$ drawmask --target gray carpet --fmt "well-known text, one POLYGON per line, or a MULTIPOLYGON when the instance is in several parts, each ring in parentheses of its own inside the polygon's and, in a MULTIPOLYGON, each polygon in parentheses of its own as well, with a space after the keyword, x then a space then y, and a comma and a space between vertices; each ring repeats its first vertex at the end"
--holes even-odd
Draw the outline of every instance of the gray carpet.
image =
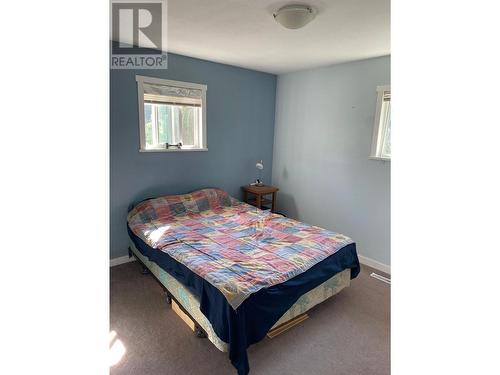
MULTIPOLYGON (((293 375, 297 374, 334 375, 385 375, 390 373, 390 286, 369 276, 373 270, 364 266, 359 276, 342 292, 311 310, 309 319, 274 339, 266 339, 248 349, 252 375, 293 375)), ((117 337, 126 348, 126 352, 119 363, 110 368, 111 375, 130 374, 163 374, 209 375, 237 374, 229 361, 227 353, 222 353, 206 339, 198 339, 165 302, 163 290, 151 275, 142 275, 140 265, 134 262, 110 268, 110 329, 117 332, 117 337)))

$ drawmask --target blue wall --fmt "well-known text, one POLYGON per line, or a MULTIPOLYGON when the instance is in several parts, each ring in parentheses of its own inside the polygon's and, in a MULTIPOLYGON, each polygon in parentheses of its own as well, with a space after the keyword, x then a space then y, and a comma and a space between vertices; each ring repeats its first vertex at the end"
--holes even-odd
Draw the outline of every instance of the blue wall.
POLYGON ((390 266, 390 162, 369 160, 377 96, 376 86, 390 84, 390 56, 382 57, 282 75, 278 77, 273 172, 273 183, 281 189, 277 203, 279 211, 299 220, 348 235, 357 243, 358 254, 390 266))
POLYGON ((264 182, 270 183, 274 132, 276 76, 268 74, 172 54, 168 54, 168 70, 111 70, 110 111, 111 116, 110 139, 110 238, 111 258, 127 255, 128 239, 126 228, 127 208, 131 202, 154 196, 182 193, 204 187, 220 187, 236 197, 241 198, 240 186, 250 182, 257 177, 255 166, 257 160, 263 159, 265 166, 263 176, 264 182), (207 130, 208 152, 139 153, 138 108, 136 74, 204 84, 208 85, 207 96, 207 130))

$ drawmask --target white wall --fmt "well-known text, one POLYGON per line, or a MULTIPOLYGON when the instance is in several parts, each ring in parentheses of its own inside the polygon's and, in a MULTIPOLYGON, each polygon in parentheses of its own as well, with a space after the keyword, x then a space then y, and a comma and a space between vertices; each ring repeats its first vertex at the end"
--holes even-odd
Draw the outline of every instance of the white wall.
POLYGON ((360 61, 311 70, 281 75, 278 77, 273 164, 273 185, 280 187, 277 200, 278 210, 290 217, 348 235, 357 243, 358 253, 384 264, 390 265, 390 162, 369 160, 376 100, 376 86, 390 83, 390 56, 378 58, 360 61))

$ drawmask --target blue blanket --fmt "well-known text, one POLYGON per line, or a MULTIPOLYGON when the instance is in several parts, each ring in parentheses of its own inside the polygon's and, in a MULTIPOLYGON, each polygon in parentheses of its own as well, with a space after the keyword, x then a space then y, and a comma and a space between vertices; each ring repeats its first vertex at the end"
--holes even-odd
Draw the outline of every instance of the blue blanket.
POLYGON ((150 260, 174 277, 192 292, 200 300, 200 309, 210 322, 215 332, 220 339, 229 344, 229 356, 232 364, 237 369, 238 375, 245 375, 249 373, 249 363, 246 349, 252 344, 262 340, 270 329, 281 317, 301 296, 345 269, 351 269, 351 279, 355 278, 360 272, 360 267, 354 243, 349 244, 311 268, 287 281, 258 291, 246 299, 235 311, 229 304, 221 292, 215 287, 164 252, 153 249, 138 237, 128 227, 128 232, 137 249, 150 260))

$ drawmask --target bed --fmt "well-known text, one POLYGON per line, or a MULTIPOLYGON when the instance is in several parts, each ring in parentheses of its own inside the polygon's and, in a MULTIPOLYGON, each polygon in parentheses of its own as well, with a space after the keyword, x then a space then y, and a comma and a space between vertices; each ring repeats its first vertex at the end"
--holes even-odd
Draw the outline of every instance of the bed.
POLYGON ((137 204, 129 212, 127 223, 131 243, 130 250, 141 263, 150 270, 165 288, 169 298, 173 298, 186 314, 195 322, 199 335, 206 335, 218 349, 229 352, 230 360, 240 375, 249 373, 249 365, 246 350, 248 346, 262 340, 270 330, 294 318, 348 286, 351 279, 358 275, 360 268, 354 243, 349 237, 259 209, 234 199, 221 189, 203 189, 187 194, 148 199, 137 204))

